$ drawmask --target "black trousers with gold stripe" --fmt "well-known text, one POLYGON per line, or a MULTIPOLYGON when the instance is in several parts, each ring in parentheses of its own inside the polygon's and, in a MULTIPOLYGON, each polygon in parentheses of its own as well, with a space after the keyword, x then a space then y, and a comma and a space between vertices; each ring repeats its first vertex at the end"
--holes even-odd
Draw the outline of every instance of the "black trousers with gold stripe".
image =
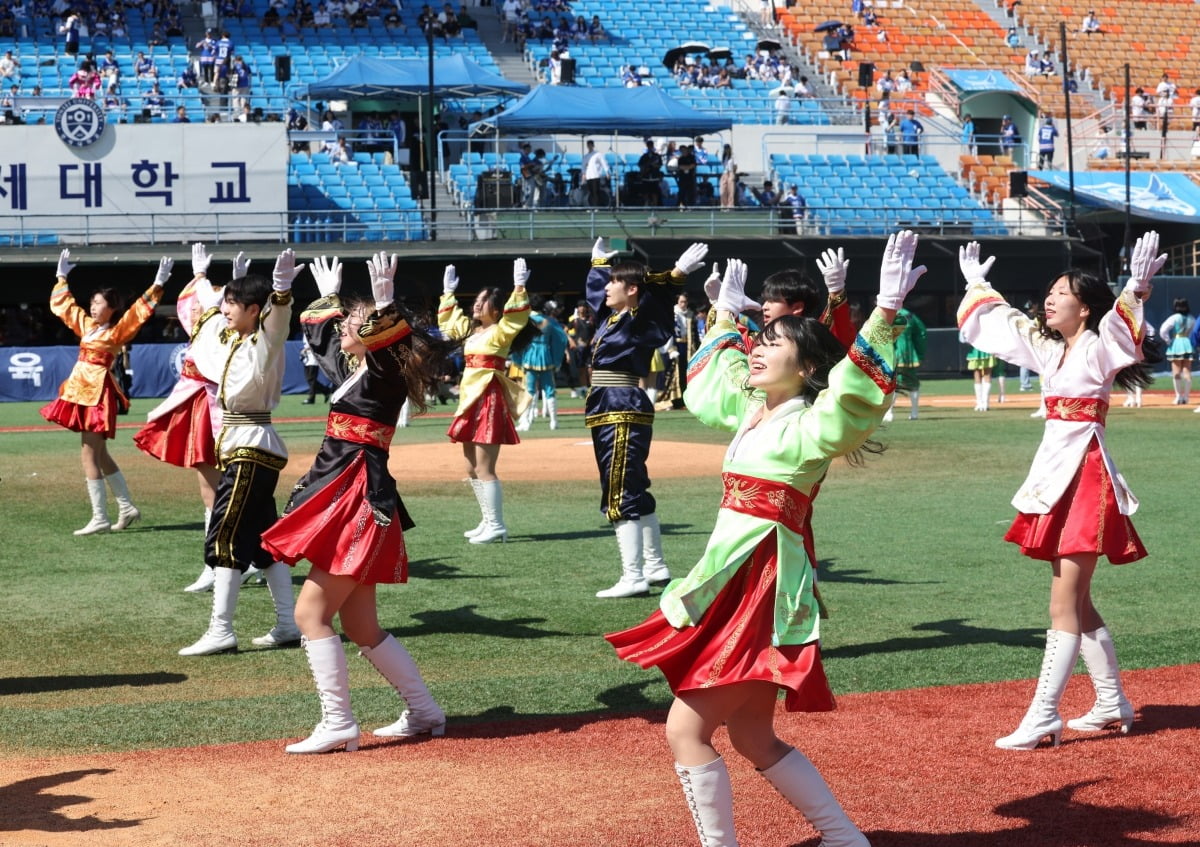
POLYGON ((279 519, 274 496, 280 470, 287 464, 285 459, 257 450, 242 448, 225 461, 212 512, 205 544, 205 561, 208 566, 234 568, 244 572, 252 565, 263 569, 273 563, 274 557, 261 546, 261 535, 279 519))
POLYGON ((610 522, 621 520, 635 520, 655 512, 656 502, 649 490, 651 484, 646 465, 652 439, 654 411, 644 391, 638 387, 592 387, 587 399, 585 424, 590 428, 601 485, 601 511, 610 522))

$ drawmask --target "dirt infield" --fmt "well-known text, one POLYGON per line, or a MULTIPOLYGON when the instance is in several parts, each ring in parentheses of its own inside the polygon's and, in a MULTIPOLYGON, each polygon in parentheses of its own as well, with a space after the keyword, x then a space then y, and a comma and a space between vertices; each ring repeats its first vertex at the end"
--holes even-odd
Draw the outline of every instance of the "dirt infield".
MULTIPOLYGON (((304 757, 283 754, 283 741, 122 754, 9 759, 0 793, 0 843, 8 847, 309 847, 500 847, 587 847, 689 845, 696 839, 662 736, 662 712, 629 716, 600 715, 538 721, 450 726, 444 739, 381 742, 366 736, 359 752, 304 757)), ((1061 748, 1028 752, 998 751, 991 742, 1015 726, 1032 693, 1032 681, 842 696, 836 713, 781 715, 780 732, 813 759, 875 847, 1132 847, 1155 844, 1200 845, 1200 784, 1194 770, 1200 741, 1200 664, 1126 673, 1127 691, 1139 708, 1132 735, 1067 733, 1061 748)), ((815 833, 743 761, 729 757, 742 845, 815 845, 815 833)), ((1079 674, 1069 687, 1062 711, 1075 715, 1090 706, 1090 684, 1079 674)))

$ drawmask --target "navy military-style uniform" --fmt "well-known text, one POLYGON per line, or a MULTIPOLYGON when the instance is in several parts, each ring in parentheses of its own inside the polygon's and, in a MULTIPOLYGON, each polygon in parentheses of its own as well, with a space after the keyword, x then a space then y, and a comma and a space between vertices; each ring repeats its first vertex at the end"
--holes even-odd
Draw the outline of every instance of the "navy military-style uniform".
POLYGON ((638 308, 615 313, 605 303, 605 288, 612 274, 607 260, 597 259, 587 278, 586 297, 596 316, 596 332, 592 346, 592 385, 585 402, 585 424, 591 431, 602 491, 601 510, 609 521, 636 520, 654 513, 656 507, 646 466, 651 442, 655 408, 637 380, 649 373, 653 351, 673 338, 674 324, 673 304, 675 293, 658 287, 667 284, 682 285, 685 280, 670 273, 650 273, 638 290, 638 308))

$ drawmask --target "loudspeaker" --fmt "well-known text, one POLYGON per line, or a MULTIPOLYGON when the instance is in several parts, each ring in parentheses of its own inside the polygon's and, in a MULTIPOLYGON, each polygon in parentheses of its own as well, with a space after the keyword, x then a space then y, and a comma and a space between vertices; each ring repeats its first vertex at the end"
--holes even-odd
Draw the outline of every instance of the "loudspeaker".
POLYGON ((1015 198, 1027 197, 1027 171, 1009 171, 1009 179, 1010 183, 1009 190, 1009 196, 1015 198))
POLYGON ((478 178, 475 201, 476 208, 494 209, 499 208, 510 208, 516 206, 515 187, 512 181, 512 175, 508 172, 489 172, 481 174, 478 178))
POLYGON ((576 74, 576 59, 570 57, 561 59, 560 67, 560 84, 565 85, 574 85, 576 74))
POLYGON ((277 55, 274 59, 274 73, 276 81, 281 82, 286 82, 290 81, 291 73, 291 63, 290 56, 286 55, 277 55))
POLYGON ((875 68, 874 63, 868 62, 860 62, 858 68, 858 86, 862 88, 869 88, 873 86, 873 80, 875 68))

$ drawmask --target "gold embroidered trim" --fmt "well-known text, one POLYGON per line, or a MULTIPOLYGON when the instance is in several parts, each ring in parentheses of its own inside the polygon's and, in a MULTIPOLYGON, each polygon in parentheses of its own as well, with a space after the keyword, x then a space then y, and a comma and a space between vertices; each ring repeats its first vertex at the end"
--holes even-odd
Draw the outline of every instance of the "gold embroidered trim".
POLYGON ((654 419, 654 412, 612 411, 585 416, 585 426, 589 428, 611 424, 622 425, 653 425, 654 419))

